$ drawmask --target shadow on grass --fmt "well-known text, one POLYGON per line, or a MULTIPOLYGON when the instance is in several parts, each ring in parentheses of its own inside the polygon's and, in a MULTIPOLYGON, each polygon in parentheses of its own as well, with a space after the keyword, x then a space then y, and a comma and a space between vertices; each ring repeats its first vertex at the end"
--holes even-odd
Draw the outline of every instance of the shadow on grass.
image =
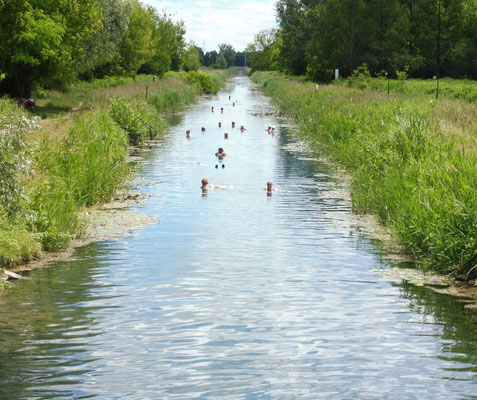
POLYGON ((62 106, 56 106, 50 103, 42 106, 35 106, 34 114, 41 117, 43 119, 56 117, 60 115, 61 114, 68 113, 71 109, 70 107, 62 106))

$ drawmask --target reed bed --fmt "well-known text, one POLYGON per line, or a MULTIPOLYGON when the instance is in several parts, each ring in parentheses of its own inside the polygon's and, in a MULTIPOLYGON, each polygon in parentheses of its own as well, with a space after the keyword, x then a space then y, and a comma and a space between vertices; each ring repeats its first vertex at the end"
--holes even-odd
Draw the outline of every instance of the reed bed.
POLYGON ((477 103, 455 100, 437 101, 420 96, 389 95, 375 90, 363 90, 335 85, 321 86, 315 93, 314 84, 302 82, 273 73, 258 72, 251 77, 276 103, 298 123, 301 132, 315 148, 345 167, 352 178, 351 191, 354 210, 359 213, 375 213, 400 243, 404 244, 422 268, 435 270, 447 274, 468 273, 475 270, 477 263, 477 156, 475 152, 477 103))

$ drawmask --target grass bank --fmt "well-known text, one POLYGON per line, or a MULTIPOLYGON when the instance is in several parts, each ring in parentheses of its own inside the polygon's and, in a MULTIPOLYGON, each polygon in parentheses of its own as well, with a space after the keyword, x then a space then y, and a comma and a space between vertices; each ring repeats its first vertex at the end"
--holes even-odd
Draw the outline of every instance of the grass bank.
POLYGON ((351 191, 354 210, 359 213, 374 213, 398 240, 405 245, 422 267, 446 274, 473 274, 477 268, 477 118, 477 103, 452 99, 435 101, 423 95, 387 95, 385 91, 367 90, 335 85, 322 86, 315 92, 315 85, 276 74, 258 72, 251 77, 267 95, 271 96, 278 106, 298 123, 301 132, 315 148, 346 168, 352 178, 351 191))
POLYGON ((402 94, 408 96, 420 96, 435 100, 438 91, 438 99, 457 99, 471 102, 477 100, 477 81, 462 79, 441 78, 438 83, 437 80, 429 79, 425 80, 421 79, 387 79, 386 77, 372 78, 362 73, 358 69, 353 76, 347 79, 338 79, 335 84, 362 89, 370 89, 387 93, 388 89, 391 94, 402 94))
POLYGON ((103 82, 78 83, 65 92, 43 92, 34 114, 20 109, 14 101, 4 98, 0 100, 0 195, 0 268, 12 267, 38 257, 45 251, 56 251, 65 248, 73 237, 80 235, 84 226, 77 213, 87 207, 106 202, 124 185, 130 172, 128 165, 128 146, 140 144, 146 138, 163 134, 168 127, 162 114, 180 111, 197 100, 199 94, 217 92, 231 74, 226 71, 169 74, 153 84, 152 77, 141 77, 134 81, 109 78, 103 82))

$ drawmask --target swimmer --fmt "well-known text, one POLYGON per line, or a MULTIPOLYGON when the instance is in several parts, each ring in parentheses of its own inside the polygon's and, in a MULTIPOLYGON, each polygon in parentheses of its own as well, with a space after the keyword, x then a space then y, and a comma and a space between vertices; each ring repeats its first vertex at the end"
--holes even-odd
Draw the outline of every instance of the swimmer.
POLYGON ((220 159, 228 155, 224 152, 223 148, 219 148, 217 152, 216 151, 215 156, 219 157, 220 159))
POLYGON ((203 177, 201 181, 202 185, 201 188, 203 192, 208 190, 209 186, 208 183, 208 179, 209 178, 205 177, 204 178, 203 177))
POLYGON ((270 134, 272 132, 275 131, 275 126, 271 125, 269 125, 267 129, 270 134))
POLYGON ((267 191, 267 195, 269 195, 269 197, 272 193, 274 191, 279 190, 273 187, 273 183, 272 181, 268 181, 266 185, 267 185, 267 187, 263 189, 267 191))
MULTIPOLYGON (((227 189, 227 187, 226 186, 214 185, 210 185, 207 177, 203 177, 201 181, 201 186, 202 192, 207 192, 209 188, 210 189, 227 189)), ((232 188, 231 186, 230 188, 232 188)))
POLYGON ((240 130, 243 131, 247 129, 243 126, 245 125, 241 125, 240 130))

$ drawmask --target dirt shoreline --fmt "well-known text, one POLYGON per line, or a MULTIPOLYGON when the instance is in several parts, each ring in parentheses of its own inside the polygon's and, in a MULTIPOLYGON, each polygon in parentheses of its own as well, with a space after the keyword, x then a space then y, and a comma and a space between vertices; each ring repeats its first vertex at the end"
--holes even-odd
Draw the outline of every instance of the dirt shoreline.
MULTIPOLYGON (((66 249, 58 252, 44 252, 36 259, 8 270, 17 273, 48 267, 55 263, 69 259, 73 254, 76 248, 88 245, 95 242, 99 242, 109 240, 115 240, 134 235, 137 230, 149 225, 159 223, 155 216, 148 214, 130 210, 131 206, 142 206, 147 200, 147 196, 136 193, 122 193, 115 196, 114 200, 110 202, 90 208, 84 211, 80 212, 80 216, 84 223, 84 232, 77 238, 73 239, 66 249)), ((2 280, 7 280, 5 275, 2 280)))

